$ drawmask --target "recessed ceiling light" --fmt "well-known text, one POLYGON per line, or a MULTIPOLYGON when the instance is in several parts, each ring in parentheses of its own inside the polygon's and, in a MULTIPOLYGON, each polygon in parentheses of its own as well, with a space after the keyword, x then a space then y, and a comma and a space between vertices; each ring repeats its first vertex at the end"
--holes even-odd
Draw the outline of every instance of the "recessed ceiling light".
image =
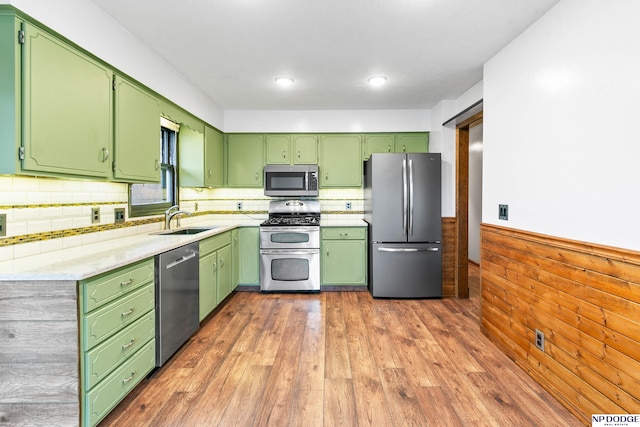
POLYGON ((367 81, 370 85, 375 86, 379 86, 384 85, 387 81, 387 77, 385 76, 372 76, 367 79, 367 81))
POLYGON ((290 86, 294 83, 294 79, 292 77, 286 76, 279 76, 281 77, 277 77, 274 79, 277 84, 281 86, 286 87, 290 86))

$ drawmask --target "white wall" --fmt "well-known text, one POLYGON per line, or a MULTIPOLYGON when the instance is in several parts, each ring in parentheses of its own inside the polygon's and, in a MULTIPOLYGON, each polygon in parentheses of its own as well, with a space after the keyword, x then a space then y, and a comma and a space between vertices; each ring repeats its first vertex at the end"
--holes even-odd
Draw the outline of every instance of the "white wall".
POLYGON ((424 109, 406 109, 404 110, 302 110, 298 111, 268 110, 226 110, 224 116, 224 132, 388 132, 430 131, 431 126, 431 111, 424 109))
POLYGON ((486 64, 484 71, 484 170, 483 221, 556 236, 640 251, 640 198, 637 193, 640 180, 640 145, 635 124, 640 116, 640 57, 638 53, 640 4, 637 0, 618 0, 611 2, 596 0, 563 0, 486 64), (509 221, 498 220, 498 204, 509 204, 509 221))
POLYGON ((0 4, 10 4, 59 33, 91 53, 139 81, 163 96, 184 108, 208 123, 221 129, 223 125, 223 111, 215 102, 186 80, 184 76, 160 57, 147 48, 114 20, 91 2, 80 0, 0 0, 0 4))
POLYGON ((468 223, 468 258, 473 261, 479 264, 481 259, 480 248, 480 226, 482 219, 482 179, 483 157, 483 124, 469 128, 469 168, 468 172, 469 177, 468 223))

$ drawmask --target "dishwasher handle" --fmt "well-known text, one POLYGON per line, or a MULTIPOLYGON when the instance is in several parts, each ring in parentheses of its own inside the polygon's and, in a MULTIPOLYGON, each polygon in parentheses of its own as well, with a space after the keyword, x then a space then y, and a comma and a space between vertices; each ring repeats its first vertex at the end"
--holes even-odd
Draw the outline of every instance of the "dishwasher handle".
POLYGON ((170 269, 197 256, 197 254, 193 252, 189 254, 184 256, 183 256, 168 264, 167 263, 166 269, 170 269))

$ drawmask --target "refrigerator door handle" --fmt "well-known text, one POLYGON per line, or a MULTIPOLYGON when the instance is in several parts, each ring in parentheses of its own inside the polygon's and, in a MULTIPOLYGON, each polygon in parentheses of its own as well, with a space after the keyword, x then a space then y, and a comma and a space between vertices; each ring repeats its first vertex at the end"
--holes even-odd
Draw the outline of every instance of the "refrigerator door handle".
POLYGON ((408 220, 408 202, 407 171, 407 163, 406 158, 403 159, 402 168, 403 192, 403 232, 405 236, 408 236, 407 222, 408 220))
POLYGON ((409 217, 408 236, 413 235, 413 224, 414 202, 413 192, 414 190, 413 167, 413 160, 409 158, 409 217))
POLYGON ((378 252, 391 252, 395 253, 402 252, 437 252, 440 250, 436 247, 420 248, 395 248, 379 247, 381 248, 377 248, 378 252))

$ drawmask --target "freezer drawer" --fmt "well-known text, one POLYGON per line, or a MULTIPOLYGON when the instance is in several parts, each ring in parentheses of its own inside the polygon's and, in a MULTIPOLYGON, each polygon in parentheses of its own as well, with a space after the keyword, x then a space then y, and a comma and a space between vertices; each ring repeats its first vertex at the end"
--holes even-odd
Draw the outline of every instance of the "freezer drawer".
POLYGON ((414 244, 392 243, 388 244, 371 244, 369 267, 370 271, 369 288, 373 297, 402 298, 438 298, 442 296, 442 260, 441 245, 424 243, 414 244))

